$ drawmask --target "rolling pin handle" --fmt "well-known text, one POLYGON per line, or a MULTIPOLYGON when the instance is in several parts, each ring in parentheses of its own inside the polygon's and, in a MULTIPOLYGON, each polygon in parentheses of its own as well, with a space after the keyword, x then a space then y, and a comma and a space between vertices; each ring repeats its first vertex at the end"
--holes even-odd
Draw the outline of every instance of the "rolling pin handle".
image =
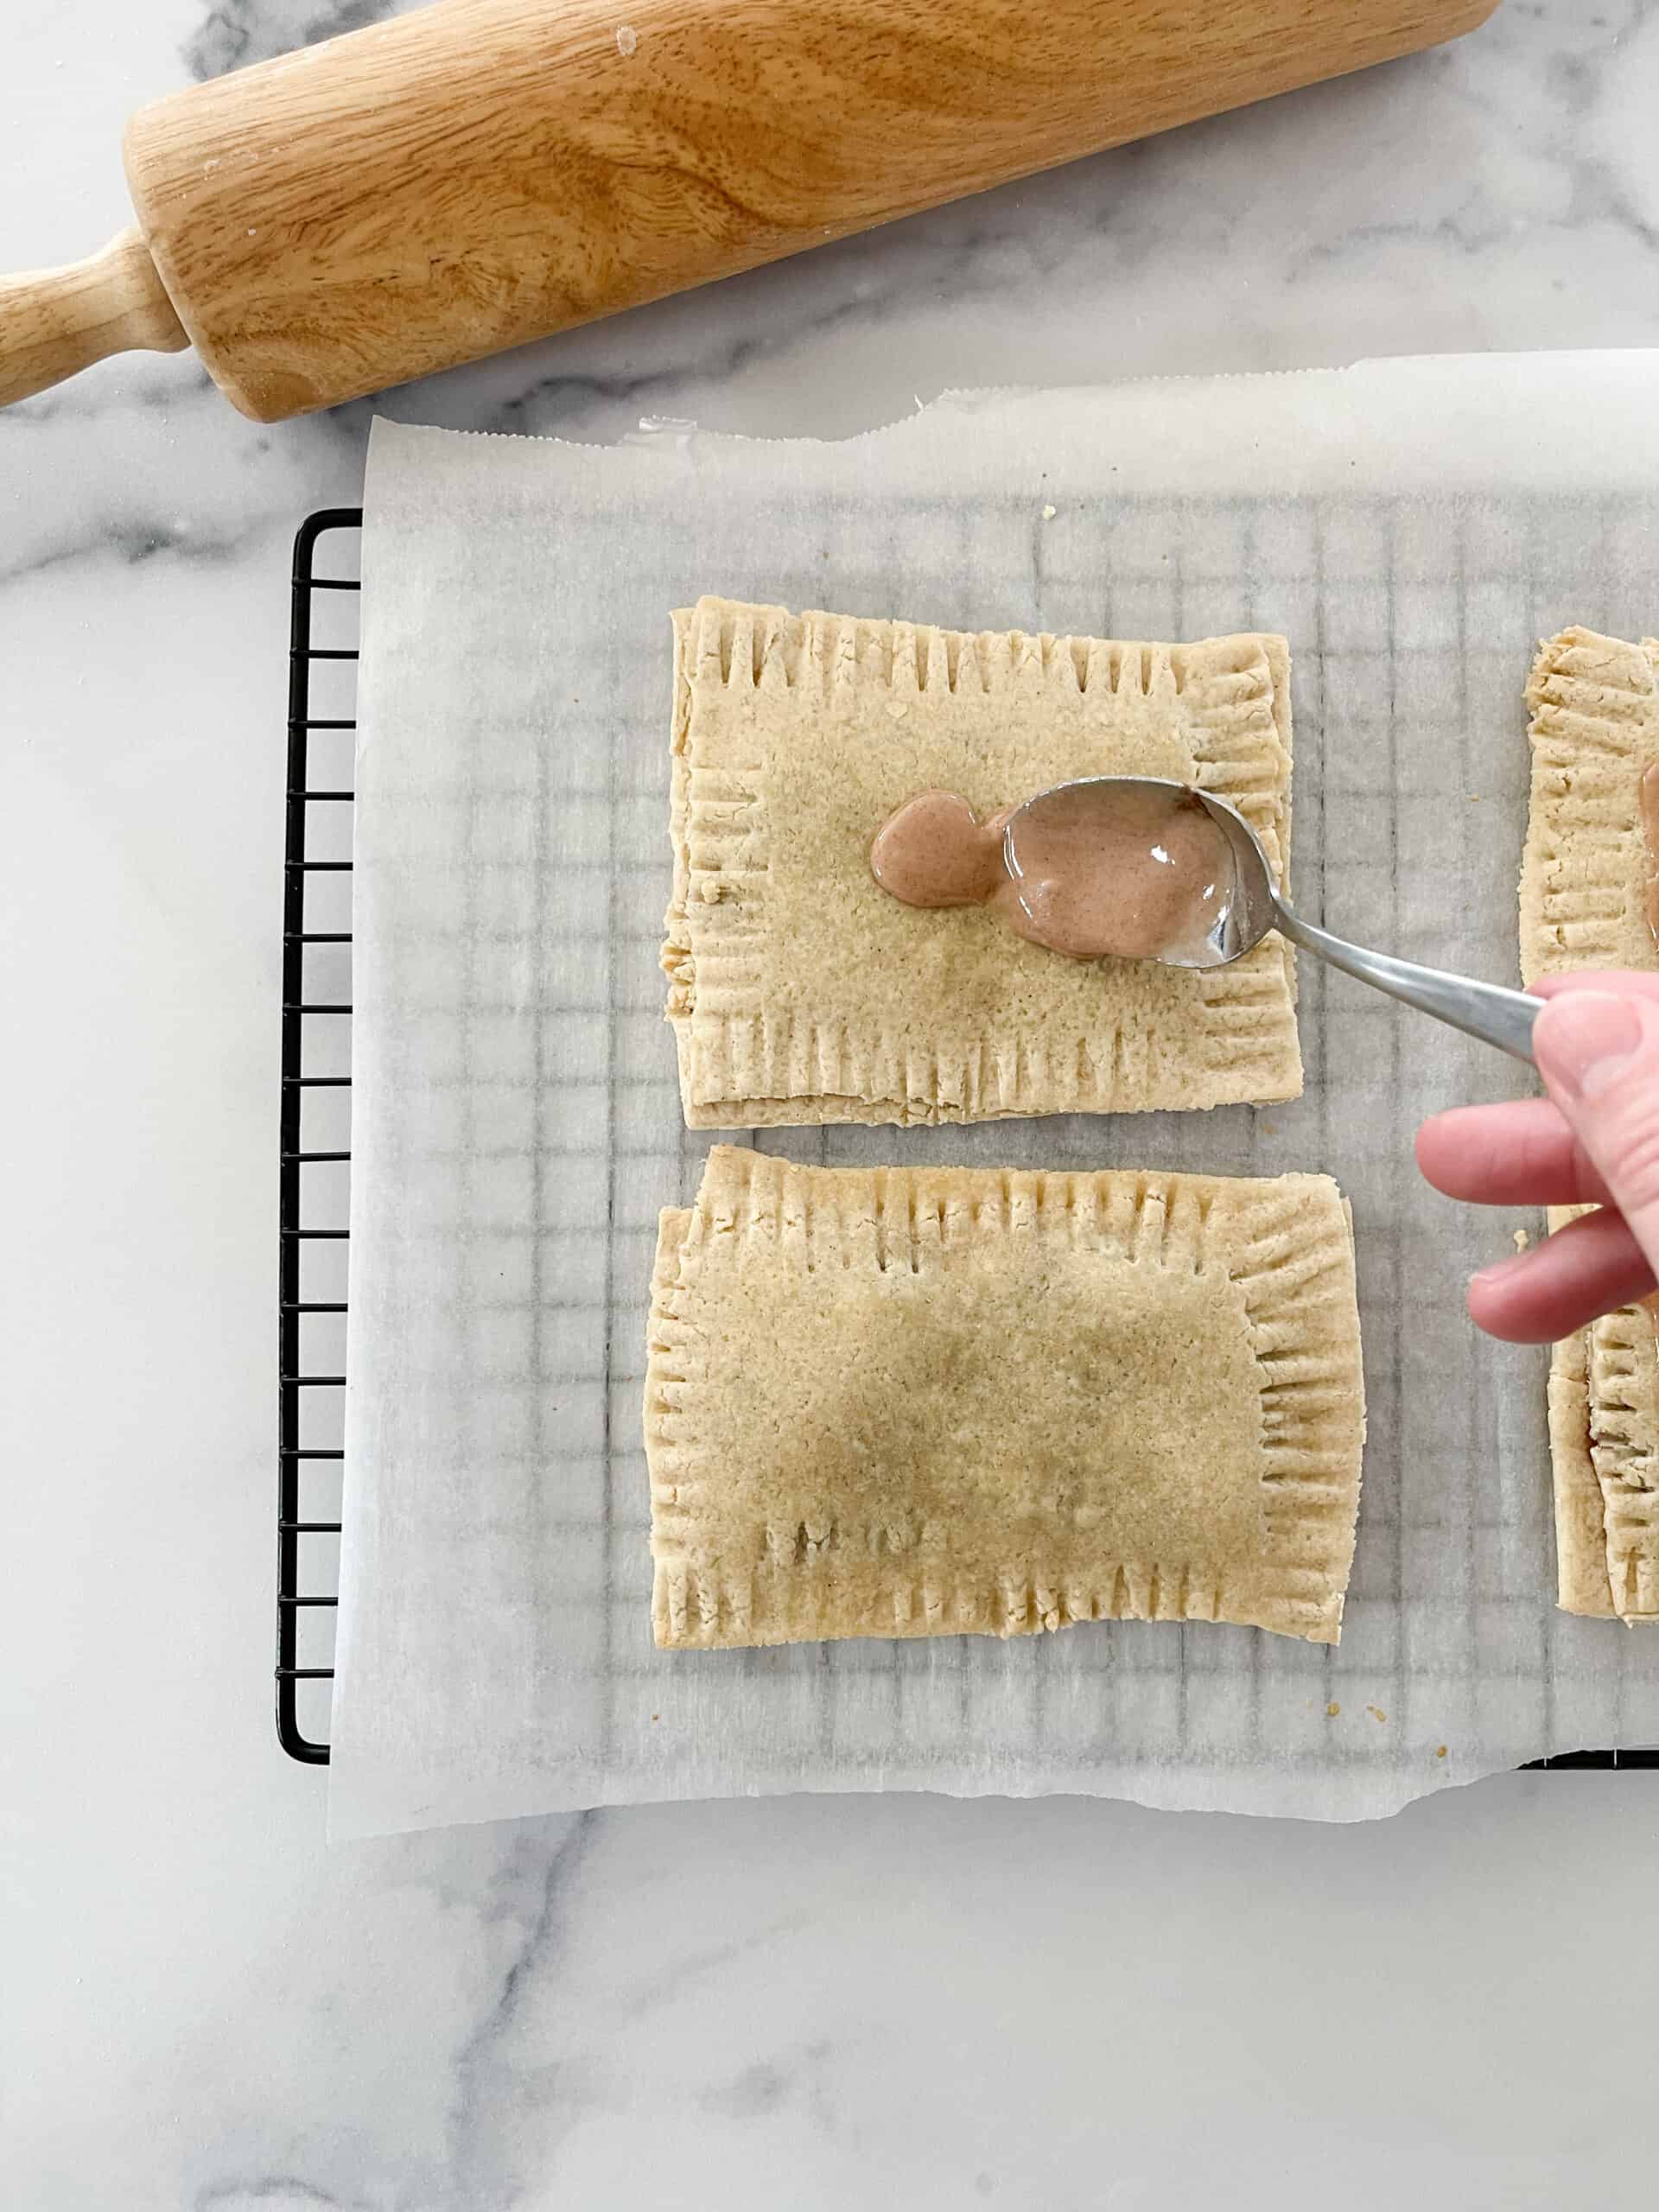
POLYGON ((0 278, 0 407, 48 389, 101 359, 130 349, 177 353, 190 342, 166 292, 141 232, 129 226, 99 252, 76 264, 0 278))

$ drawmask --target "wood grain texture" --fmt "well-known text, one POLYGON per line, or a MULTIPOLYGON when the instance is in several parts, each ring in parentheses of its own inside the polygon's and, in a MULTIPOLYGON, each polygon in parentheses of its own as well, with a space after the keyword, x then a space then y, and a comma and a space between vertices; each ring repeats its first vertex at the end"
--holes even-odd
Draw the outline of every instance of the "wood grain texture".
POLYGON ((256 419, 276 420, 483 355, 1114 144, 1458 35, 1485 19, 1496 0, 442 0, 442 4, 184 92, 140 111, 128 129, 125 156, 135 204, 166 287, 205 363, 237 405, 256 419))
POLYGON ((128 350, 181 351, 190 342, 175 313, 140 232, 128 227, 96 254, 74 264, 0 278, 0 407, 45 390, 103 358, 128 350))

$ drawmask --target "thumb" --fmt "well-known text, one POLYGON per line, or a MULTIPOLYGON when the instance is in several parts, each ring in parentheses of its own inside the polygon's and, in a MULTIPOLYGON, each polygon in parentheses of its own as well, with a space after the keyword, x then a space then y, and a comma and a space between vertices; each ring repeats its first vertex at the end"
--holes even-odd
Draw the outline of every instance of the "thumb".
POLYGON ((1533 1027, 1532 1046, 1539 1068, 1552 1096, 1599 1173, 1649 1261, 1659 1273, 1659 1001, 1586 988, 1563 991, 1547 1001, 1533 1027))

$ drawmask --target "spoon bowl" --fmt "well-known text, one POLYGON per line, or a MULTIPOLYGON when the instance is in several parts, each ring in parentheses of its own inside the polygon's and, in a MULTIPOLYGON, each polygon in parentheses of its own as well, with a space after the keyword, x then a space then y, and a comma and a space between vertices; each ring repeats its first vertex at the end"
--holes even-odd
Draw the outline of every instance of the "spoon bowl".
POLYGON ((1004 830, 1004 864, 1016 885, 1025 874, 1023 846, 1041 814, 1063 804, 1074 821, 1098 813, 1102 843, 1106 842, 1109 824, 1128 802, 1160 795, 1175 806, 1199 810, 1217 827, 1228 874, 1217 882, 1219 903, 1211 908, 1203 934, 1183 933, 1182 940, 1154 956, 1161 965, 1205 969, 1231 963, 1253 949, 1279 922, 1280 906, 1265 853, 1249 823, 1229 803, 1177 780, 1150 777, 1121 776, 1083 779, 1050 786, 1011 811, 1004 830))
POLYGON ((1205 969, 1230 964, 1248 953, 1272 931, 1340 969, 1446 1024, 1532 1065, 1531 1029, 1543 1002, 1526 993, 1421 965, 1350 944, 1299 917, 1281 893, 1256 833, 1227 800, 1171 779, 1096 776, 1048 787, 1011 811, 1004 830, 1003 857, 1007 874, 1017 886, 1022 879, 1021 828, 1034 845, 1037 810, 1062 804, 1072 813, 1099 814, 1103 848, 1114 812, 1157 794, 1203 810, 1223 837, 1233 875, 1208 911, 1204 933, 1155 957, 1162 965, 1205 969))

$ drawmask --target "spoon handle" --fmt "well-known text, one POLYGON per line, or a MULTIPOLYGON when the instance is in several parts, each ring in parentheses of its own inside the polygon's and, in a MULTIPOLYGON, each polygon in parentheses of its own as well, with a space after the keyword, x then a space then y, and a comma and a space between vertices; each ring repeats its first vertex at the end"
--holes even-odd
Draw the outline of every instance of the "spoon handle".
POLYGON ((1465 1033, 1482 1039, 1529 1065, 1535 1065, 1531 1046, 1532 1027, 1543 1002, 1527 993, 1431 968, 1351 944, 1301 919, 1281 900, 1275 899, 1276 926, 1285 937, 1342 970, 1465 1033))

